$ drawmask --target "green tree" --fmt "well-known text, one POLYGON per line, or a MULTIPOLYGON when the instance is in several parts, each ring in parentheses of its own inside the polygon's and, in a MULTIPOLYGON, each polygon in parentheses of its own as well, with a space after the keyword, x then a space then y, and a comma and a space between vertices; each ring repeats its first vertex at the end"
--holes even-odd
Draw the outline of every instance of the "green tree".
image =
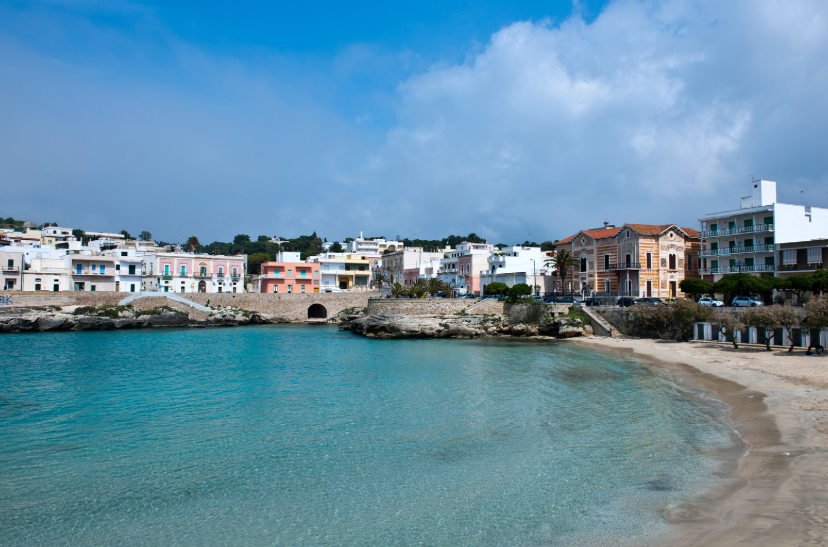
POLYGON ((391 287, 391 295, 396 298, 400 298, 401 296, 405 296, 407 290, 404 286, 397 282, 395 282, 391 287))
POLYGON ((705 295, 712 294, 713 288, 712 284, 702 279, 684 279, 678 284, 682 292, 689 295, 697 300, 700 296, 705 295))
POLYGON ((138 238, 143 241, 150 241, 152 238, 152 234, 148 231, 144 230, 146 231, 142 231, 139 235, 138 238))
POLYGON ((341 244, 337 241, 336 241, 331 245, 330 250, 331 252, 338 253, 344 252, 344 250, 341 244))
POLYGON ((434 296, 443 289, 443 285, 442 281, 437 278, 430 278, 426 283, 426 291, 432 296, 434 296))
POLYGON ((784 283, 784 288, 795 292, 797 296, 797 303, 801 305, 803 293, 812 290, 814 283, 814 279, 812 276, 805 274, 797 274, 782 280, 784 283))
POLYGON ((821 269, 816 271, 813 275, 813 280, 811 289, 815 295, 818 291, 820 295, 824 294, 827 289, 828 291, 828 271, 821 269))
POLYGON ((450 298, 456 288, 452 281, 445 282, 444 280, 441 285, 441 290, 446 296, 450 298))
POLYGON ((233 243, 237 245, 240 245, 251 242, 250 235, 240 234, 234 237, 233 243))
POLYGON ((488 295, 502 295, 507 293, 509 288, 505 283, 499 282, 493 282, 488 284, 484 288, 484 293, 488 295))
POLYGON ((129 240, 133 239, 129 232, 125 230, 123 230, 119 233, 124 236, 125 240, 129 240))
POLYGON ((261 264, 265 262, 269 262, 271 259, 271 255, 264 253, 253 253, 248 256, 249 273, 255 275, 261 273, 261 264))
POLYGON ((565 249, 561 249, 556 251, 552 257, 545 262, 556 268, 558 274, 561 278, 563 287, 565 287, 565 279, 566 275, 574 270, 576 265, 576 261, 574 255, 569 251, 565 249))
POLYGON ((197 237, 193 235, 189 237, 186 243, 191 252, 196 252, 201 245, 197 237))
POLYGON ((422 279, 418 279, 414 284, 410 286, 409 290, 409 294, 413 297, 420 298, 427 292, 427 287, 425 281, 422 279))
POLYGON ((518 283, 511 287, 508 291, 509 300, 512 302, 516 302, 520 297, 525 296, 531 294, 531 289, 529 285, 525 283, 518 283))
POLYGON ((556 249, 556 244, 553 242, 548 240, 543 242, 542 242, 540 246, 542 252, 551 251, 555 251, 556 249))
POLYGON ((759 329, 763 329, 765 333, 766 347, 767 351, 770 351, 770 343, 776 339, 776 328, 782 327, 789 331, 789 337, 793 328, 799 324, 799 316, 794 308, 775 305, 773 306, 764 306, 749 308, 742 316, 742 320, 745 325, 759 329))
POLYGON ((257 237, 257 242, 262 242, 262 243, 270 241, 271 238, 265 235, 261 235, 257 237))
POLYGON ((718 309, 714 311, 713 310, 711 319, 713 323, 717 324, 720 329, 723 329, 726 339, 729 339, 733 345, 735 349, 738 349, 738 344, 736 340, 736 333, 744 326, 739 318, 739 317, 727 311, 718 309))
POLYGON ((390 284, 390 277, 388 273, 380 269, 376 269, 374 275, 374 282, 377 288, 377 289, 381 291, 384 284, 390 284))

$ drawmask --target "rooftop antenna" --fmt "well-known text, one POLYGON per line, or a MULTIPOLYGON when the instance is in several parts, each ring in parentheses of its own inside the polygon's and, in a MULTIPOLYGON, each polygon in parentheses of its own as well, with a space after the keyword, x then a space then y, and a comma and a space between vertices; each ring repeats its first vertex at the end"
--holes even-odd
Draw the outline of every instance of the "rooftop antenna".
POLYGON ((801 195, 801 205, 804 205, 804 190, 802 190, 800 191, 801 195))

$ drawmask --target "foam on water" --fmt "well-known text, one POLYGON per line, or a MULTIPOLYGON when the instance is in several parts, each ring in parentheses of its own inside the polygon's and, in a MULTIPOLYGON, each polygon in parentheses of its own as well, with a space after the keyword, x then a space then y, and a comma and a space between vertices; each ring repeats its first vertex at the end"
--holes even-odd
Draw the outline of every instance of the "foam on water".
POLYGON ((372 341, 324 327, 267 326, 229 329, 65 333, 3 336, 5 356, 0 367, 0 545, 147 545, 592 545, 647 544, 667 531, 660 513, 712 488, 721 475, 732 472, 742 443, 698 394, 661 371, 571 345, 494 340, 372 341))

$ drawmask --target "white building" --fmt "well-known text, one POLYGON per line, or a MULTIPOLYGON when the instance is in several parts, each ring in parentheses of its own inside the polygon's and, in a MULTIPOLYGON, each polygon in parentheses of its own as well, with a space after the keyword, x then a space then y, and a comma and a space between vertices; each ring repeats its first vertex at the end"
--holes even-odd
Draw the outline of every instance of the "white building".
POLYGON ((364 239, 360 231, 360 237, 346 244, 345 249, 351 253, 364 255, 368 257, 380 257, 384 252, 389 251, 393 252, 403 249, 403 244, 398 241, 388 241, 384 239, 364 239))
POLYGON ((704 279, 713 282, 722 278, 725 274, 743 272, 755 275, 773 275, 785 277, 799 273, 811 273, 823 267, 828 257, 828 209, 808 206, 777 203, 776 182, 764 180, 753 181, 752 195, 743 197, 739 209, 707 214, 700 220, 701 228, 700 273, 704 279))
POLYGON ((419 269, 421 265, 428 263, 435 259, 440 260, 444 258, 446 253, 451 251, 450 248, 437 252, 425 252, 422 247, 412 247, 402 248, 402 246, 399 250, 382 255, 380 265, 383 272, 390 275, 392 282, 398 282, 401 284, 407 284, 412 274, 419 269), (405 275, 408 269, 408 276, 405 275))
POLYGON ((540 287, 532 292, 546 292, 546 281, 544 274, 544 262, 546 255, 542 253, 540 247, 532 247, 512 246, 503 249, 499 252, 495 252, 487 260, 488 270, 480 270, 480 278, 481 290, 484 290, 486 285, 493 282, 501 282, 510 287, 523 282, 531 287, 540 287))
POLYGON ((10 250, 0 251, 0 267, 2 267, 2 286, 3 290, 21 290, 22 284, 22 273, 24 269, 24 256, 22 252, 10 250))

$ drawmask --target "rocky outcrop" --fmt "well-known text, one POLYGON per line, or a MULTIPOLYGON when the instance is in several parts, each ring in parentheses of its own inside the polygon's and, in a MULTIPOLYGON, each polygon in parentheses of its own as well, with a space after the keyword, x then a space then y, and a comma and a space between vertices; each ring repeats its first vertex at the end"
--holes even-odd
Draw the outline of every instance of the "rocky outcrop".
POLYGON ((583 324, 581 320, 562 317, 535 323, 511 323, 505 316, 430 316, 373 315, 356 317, 345 323, 340 324, 340 328, 344 328, 369 338, 471 338, 491 336, 506 336, 525 337, 542 336, 560 338, 565 338, 592 334, 591 327, 583 324))
POLYGON ((177 310, 165 309, 154 309, 146 311, 137 311, 130 309, 113 310, 113 308, 87 308, 83 310, 91 315, 70 313, 53 310, 41 310, 27 309, 5 310, 0 317, 0 333, 63 331, 84 331, 145 328, 152 327, 188 327, 235 326, 281 322, 285 321, 267 315, 247 312, 242 310, 229 310, 225 309, 212 313, 203 319, 193 318, 177 310))

